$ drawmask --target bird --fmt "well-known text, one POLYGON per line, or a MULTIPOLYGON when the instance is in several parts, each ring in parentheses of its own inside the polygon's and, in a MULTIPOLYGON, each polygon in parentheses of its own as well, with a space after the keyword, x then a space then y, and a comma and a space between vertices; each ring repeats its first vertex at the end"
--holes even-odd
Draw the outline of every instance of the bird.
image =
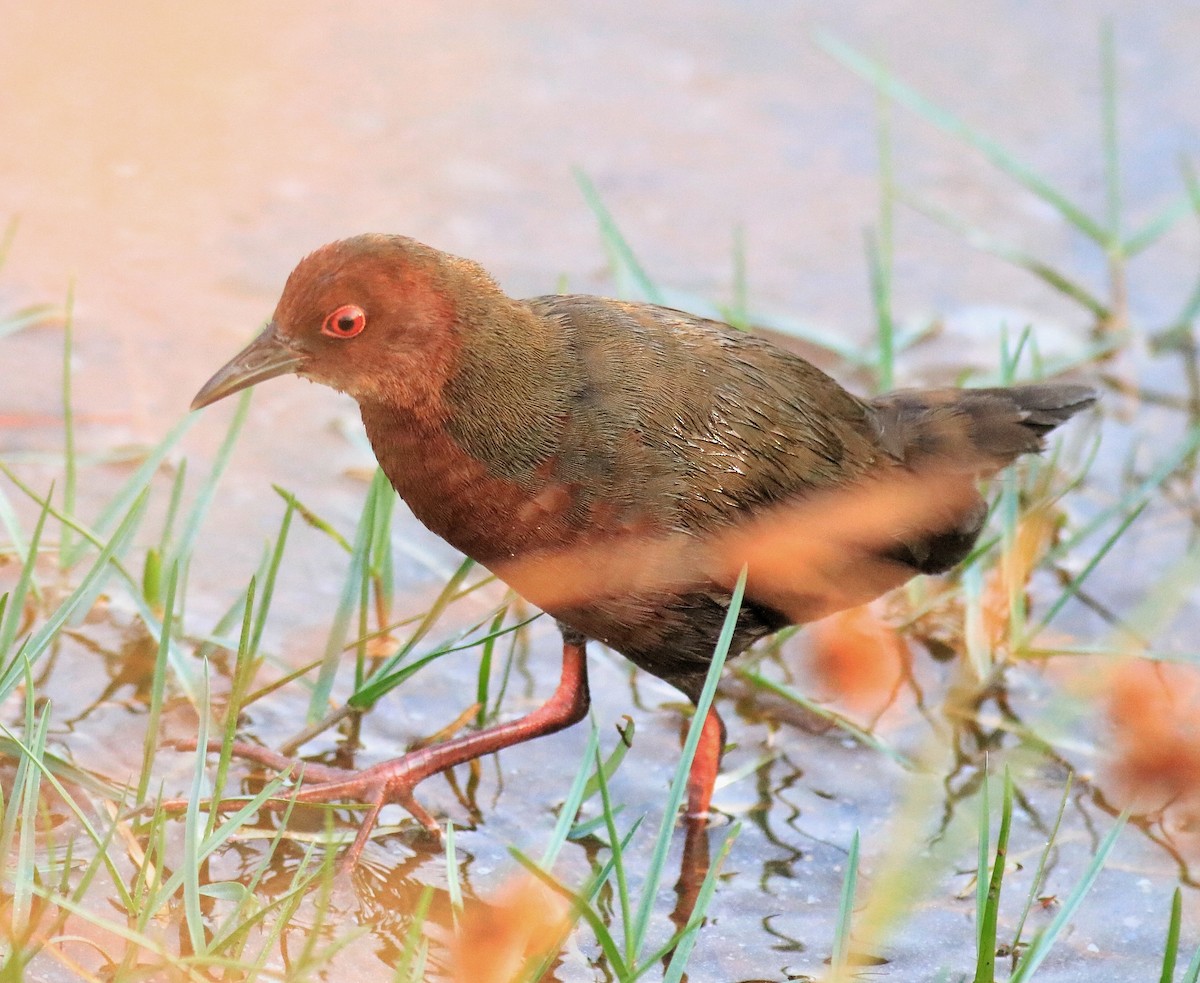
MULTIPOLYGON (((740 575, 746 584, 727 653, 730 658, 787 625, 805 623, 870 600, 916 575, 946 572, 970 553, 988 513, 977 483, 1024 454, 1042 451, 1046 434, 1097 400, 1091 386, 1054 380, 1004 388, 906 389, 867 399, 854 395, 815 365, 758 335, 664 306, 574 293, 512 299, 479 264, 396 234, 363 234, 319 247, 296 265, 264 330, 198 390, 193 411, 272 377, 293 373, 353 397, 380 468, 420 522, 554 618, 562 635, 562 669, 554 695, 531 713, 357 771, 304 762, 298 801, 363 800, 369 807, 347 859, 356 862, 385 803, 398 803, 435 834, 440 826, 413 796, 420 781, 464 762, 577 723, 589 709, 586 644, 601 642, 697 702, 740 575)), ((692 819, 708 816, 725 740, 724 722, 710 707, 688 777, 686 811, 692 819)), ((240 740, 233 753, 279 771, 299 767, 294 759, 240 740)))

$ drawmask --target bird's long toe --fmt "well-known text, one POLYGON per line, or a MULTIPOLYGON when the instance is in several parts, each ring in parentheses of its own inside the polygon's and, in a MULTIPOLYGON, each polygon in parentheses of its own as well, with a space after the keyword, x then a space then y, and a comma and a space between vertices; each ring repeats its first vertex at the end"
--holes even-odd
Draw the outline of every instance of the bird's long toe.
MULTIPOLYGON (((231 756, 258 764, 281 774, 303 775, 307 783, 327 783, 351 779, 361 772, 311 762, 283 755, 261 745, 236 740, 230 746, 231 756)), ((183 739, 175 742, 174 747, 182 751, 195 750, 199 743, 193 739, 183 739)), ((209 740, 207 747, 208 753, 218 753, 222 750, 223 742, 219 740, 209 740)))
MULTIPOLYGON (((230 747, 231 755, 286 775, 296 776, 301 783, 288 793, 267 800, 264 805, 269 808, 280 808, 287 803, 316 804, 357 801, 369 806, 355 841, 346 857, 347 865, 353 866, 366 843, 384 805, 397 803, 431 833, 440 836, 440 826, 430 813, 415 800, 415 787, 431 774, 430 754, 424 749, 359 770, 352 770, 317 764, 286 756, 259 745, 246 742, 234 742, 230 747)), ((178 750, 196 750, 196 740, 181 740, 174 745, 178 750)), ((163 804, 169 809, 186 808, 187 800, 173 800, 163 804)), ((208 743, 208 752, 220 752, 223 742, 216 740, 208 743)), ((229 807, 242 804, 239 800, 230 800, 229 807)))

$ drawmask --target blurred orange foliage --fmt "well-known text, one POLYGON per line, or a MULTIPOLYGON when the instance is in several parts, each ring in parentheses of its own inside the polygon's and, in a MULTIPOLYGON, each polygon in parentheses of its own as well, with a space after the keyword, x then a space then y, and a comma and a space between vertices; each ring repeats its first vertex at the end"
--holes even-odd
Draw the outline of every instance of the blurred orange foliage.
POLYGON ((500 888, 492 902, 478 900, 468 901, 451 945, 451 963, 454 979, 460 983, 510 983, 526 979, 534 964, 560 950, 570 930, 569 905, 564 898, 530 875, 521 875, 512 879, 500 888))
POLYGON ((1133 659, 1114 673, 1108 687, 1108 714, 1114 731, 1110 772, 1117 797, 1140 812, 1161 811, 1169 806, 1200 807, 1200 671, 1190 666, 1133 659))
POLYGON ((680 532, 601 532, 595 539, 560 550, 549 550, 493 566, 494 572, 539 607, 552 611, 602 599, 684 591, 699 585, 716 584, 731 590, 744 564, 750 569, 746 595, 785 614, 795 623, 805 623, 869 601, 913 577, 913 568, 889 558, 888 551, 896 542, 953 526, 977 499, 973 475, 928 466, 918 470, 900 470, 755 510, 730 526, 704 535, 680 532))
POLYGON ((901 679, 910 654, 906 642, 894 628, 883 621, 868 604, 835 614, 812 625, 810 630, 812 642, 812 671, 819 682, 847 708, 861 712, 880 712, 891 699, 901 679))

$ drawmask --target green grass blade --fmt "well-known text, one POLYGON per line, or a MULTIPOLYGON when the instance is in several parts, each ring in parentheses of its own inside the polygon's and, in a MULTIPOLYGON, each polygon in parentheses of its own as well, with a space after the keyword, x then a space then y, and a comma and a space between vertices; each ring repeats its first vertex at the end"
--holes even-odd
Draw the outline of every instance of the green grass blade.
POLYGON ((50 513, 50 501, 53 494, 53 487, 50 488, 34 528, 29 547, 16 583, 11 591, 6 595, 8 599, 5 607, 4 616, 0 621, 0 660, 7 660, 25 615, 26 598, 30 592, 42 534, 47 518, 50 513))
POLYGON ((357 606, 368 567, 368 553, 374 520, 375 496, 368 494, 355 534, 350 563, 327 641, 324 656, 310 699, 306 722, 311 724, 321 719, 328 711, 337 670, 342 660, 342 653, 357 606))
POLYGON ((1197 947, 1179 983, 1200 983, 1200 947, 1197 947))
POLYGON ((1160 977, 1160 983, 1172 983, 1178 954, 1182 909, 1182 900, 1181 889, 1177 886, 1173 892, 1172 905, 1164 953, 1162 971, 1160 977))
MULTIPOLYGON (((418 623, 416 628, 398 652, 384 661, 368 679, 362 688, 353 695, 348 702, 359 709, 369 707, 375 700, 411 674, 411 667, 406 667, 399 680, 393 681, 401 664, 419 642, 433 627, 457 595, 460 586, 474 566, 474 561, 466 558, 445 585, 432 605, 418 623)), ((427 658, 420 664, 425 665, 431 660, 427 658)), ((433 655, 446 654, 436 651, 433 655)))
POLYGON ((432 903, 434 893, 432 886, 426 886, 419 897, 410 925, 401 948, 401 956, 393 978, 404 983, 418 983, 425 978, 418 961, 423 962, 422 954, 426 945, 423 935, 424 926, 432 903))
POLYGON ((545 872, 538 869, 530 862, 531 873, 557 890, 571 900, 574 911, 587 922, 597 940, 615 979, 623 981, 632 979, 632 975, 602 916, 580 894, 570 891, 545 872))
POLYGON ((1104 865, 1128 819, 1128 811, 1122 813, 1102 842, 1083 876, 1064 902, 1051 923, 1034 937, 1028 950, 1010 978, 1009 983, 1024 983, 1032 977, 1076 912, 1104 865))
POLYGON ((160 609, 162 602, 162 554, 157 548, 151 547, 146 552, 143 565, 142 582, 142 592, 148 604, 154 609, 160 609))
POLYGON ((585 802, 599 791, 602 782, 606 783, 615 773, 631 746, 635 728, 632 718, 625 716, 625 727, 618 726, 620 738, 610 755, 601 763, 584 788, 581 796, 585 802))
POLYGON ((24 307, 0 319, 0 339, 46 320, 53 312, 54 306, 47 304, 40 304, 24 307))
POLYGON ((604 241, 617 275, 629 274, 642 297, 652 303, 661 304, 665 302, 661 292, 640 264, 628 242, 620 231, 611 213, 607 208, 592 181, 581 169, 575 168, 574 173, 577 184, 586 202, 596 218, 604 241))
POLYGON ((391 540, 392 522, 398 497, 390 482, 380 469, 376 474, 373 484, 373 491, 377 498, 375 521, 370 551, 370 571, 375 597, 375 612, 378 625, 383 626, 391 620, 391 607, 394 588, 394 564, 391 540))
POLYGON ((196 983, 211 983, 213 977, 201 969, 192 967, 187 961, 179 958, 177 954, 169 951, 158 939, 162 930, 156 929, 152 935, 140 933, 130 928, 125 920, 114 920, 104 919, 97 915, 93 907, 64 896, 52 894, 49 889, 36 884, 33 891, 52 905, 66 909, 71 913, 97 927, 104 933, 124 940, 139 949, 158 958, 163 966, 170 966, 172 973, 179 973, 181 978, 196 983))
POLYGON ((15 793, 11 806, 15 815, 19 816, 16 832, 17 848, 11 887, 11 923, 23 935, 29 926, 32 899, 31 888, 35 881, 35 852, 38 838, 37 817, 41 796, 42 769, 36 766, 44 753, 49 717, 49 705, 44 706, 40 714, 35 711, 34 687, 32 678, 27 673, 26 726, 28 737, 29 758, 22 758, 14 788, 15 793))
MULTIPOLYGON (((1152 342, 1155 350, 1160 350, 1174 341, 1190 343, 1194 321, 1200 313, 1200 281, 1199 279, 1184 302, 1179 313, 1171 324, 1153 337, 1152 342)), ((1200 184, 1193 166, 1186 160, 1182 164, 1183 177, 1187 191, 1187 197, 1193 213, 1200 219, 1200 184)))
POLYGON ((895 357, 894 338, 895 332, 891 309, 891 273, 887 266, 883 248, 876 236, 866 233, 865 244, 868 263, 871 293, 876 318, 876 359, 874 364, 875 388, 878 393, 894 388, 894 371, 895 357))
POLYGON ((1189 194, 1183 194, 1172 201, 1154 217, 1146 222, 1140 230, 1127 237, 1122 245, 1122 253, 1128 257, 1132 257, 1155 243, 1181 220, 1194 211, 1194 204, 1189 194))
POLYGON ((987 896, 989 853, 990 849, 990 773, 987 769, 987 760, 985 757, 985 768, 980 788, 980 796, 977 841, 976 896, 976 940, 977 952, 981 951, 980 944, 982 937, 987 896))
POLYGON ((802 708, 850 735, 865 746, 883 754, 906 769, 913 770, 916 766, 910 758, 875 735, 841 714, 810 699, 792 688, 769 679, 756 670, 739 667, 734 671, 739 678, 768 691, 802 708))
MULTIPOLYGON (((78 608, 85 607, 81 602, 94 598, 100 580, 108 575, 110 564, 130 543, 144 515, 149 493, 144 492, 135 502, 126 517, 97 556, 93 564, 78 585, 30 638, 26 651, 27 658, 33 662, 50 646, 58 632, 78 608)), ((7 671, 0 681, 0 699, 11 692, 10 681, 7 671)))
POLYGON ((591 764, 598 750, 599 744, 599 731, 594 718, 589 716, 590 728, 588 742, 571 787, 563 804, 559 811, 557 822, 541 858, 540 866, 547 869, 552 867, 567 839, 575 818, 584 799, 584 789, 589 783, 591 764))
POLYGON ((1021 940, 1024 926, 1043 883, 1052 850, 1060 828, 1073 784, 1074 772, 1068 774, 1057 814, 1046 843, 1041 853, 1038 866, 1031 883, 1024 908, 1013 935, 1013 940, 1009 947, 1010 951, 1015 953, 1020 951, 1021 940))
MULTIPOLYGON (((220 798, 223 793, 229 766, 232 759, 232 746, 236 738, 237 725, 243 700, 248 689, 255 665, 251 643, 257 581, 252 577, 247 587, 243 621, 236 658, 233 677, 222 723, 222 742, 213 787, 213 798, 220 798)), ((213 809, 209 815, 205 835, 210 838, 216 827, 217 811, 213 809)))
POLYGON ((743 227, 739 225, 734 228, 732 251, 732 270, 733 268, 731 300, 728 305, 720 307, 721 319, 741 331, 748 331, 750 327, 748 280, 746 262, 745 236, 743 227))
POLYGON ((176 562, 170 569, 167 579, 162 623, 159 635, 159 643, 151 682, 149 706, 147 717, 142 766, 136 793, 135 802, 140 803, 145 801, 151 777, 153 760, 156 752, 159 735, 159 726, 165 693, 166 671, 171 644, 171 635, 174 629, 175 598, 180 568, 176 562))
MULTIPOLYGON (((736 822, 723 839, 707 871, 697 896, 694 910, 687 923, 679 934, 663 983, 679 983, 686 969, 686 964, 699 936, 699 930, 703 923, 716 888, 718 878, 734 842, 741 832, 741 822, 736 822)), ((657 962, 658 958, 647 960, 648 964, 657 962)))
POLYGON ((228 608, 222 613, 208 633, 204 637, 204 643, 195 651, 195 659, 200 660, 210 658, 219 649, 230 651, 236 651, 236 639, 229 634, 234 625, 240 625, 244 615, 246 596, 244 591, 235 595, 228 608))
MULTIPOLYGON (((449 639, 439 643, 436 647, 436 653, 446 654, 486 647, 490 643, 508 635, 518 640, 525 628, 544 616, 542 612, 537 612, 510 625, 493 628, 492 624, 509 610, 512 601, 505 601, 488 616, 454 633, 449 639), (476 636, 481 629, 485 629, 485 634, 476 636)), ((375 630, 348 644, 346 650, 351 649, 360 642, 384 635, 389 632, 375 630)), ((450 600, 456 600, 473 591, 479 583, 455 594, 450 600)), ((392 626, 411 624, 424 618, 425 612, 413 618, 407 619, 392 626)))
POLYGON ((860 854, 860 832, 856 829, 851 844, 846 863, 847 864, 840 897, 831 958, 832 976, 834 980, 841 980, 845 978, 850 955, 851 929, 854 901, 856 893, 860 854))
MULTIPOLYGON (((997 948, 997 934, 1001 889, 1007 861, 1009 836, 1012 816, 1013 790, 1010 773, 1007 768, 1005 772, 1001 819, 995 850, 995 858, 983 903, 978 910, 980 918, 975 983, 993 983, 997 948)), ((985 878, 986 860, 985 866, 980 869, 979 880, 982 884, 985 878)))
POLYGON ((395 671, 382 678, 372 675, 371 680, 348 698, 347 705, 355 709, 368 709, 384 695, 401 685, 418 672, 460 647, 438 647, 429 653, 411 662, 406 663, 395 671))
MULTIPOLYGON (((583 917, 594 934, 608 962, 614 979, 625 981, 632 980, 634 975, 624 959, 604 919, 590 903, 611 874, 614 865, 611 857, 594 875, 587 886, 580 892, 572 891, 516 848, 510 846, 509 853, 534 877, 571 902, 573 918, 583 917)), ((621 847, 626 848, 640 825, 640 819, 634 823, 629 832, 621 842, 621 847)), ((534 975, 533 980, 542 978, 534 975)))
MULTIPOLYGON (((198 418, 198 414, 189 414, 176 424, 148 455, 101 512, 91 527, 96 536, 102 536, 117 524, 121 517, 127 514, 134 501, 144 490, 158 470, 166 456, 198 418)), ((79 543, 68 555, 68 566, 73 566, 78 560, 80 552, 86 547, 86 543, 79 543)))
POLYGON ((900 190, 896 196, 915 211, 953 232, 974 249, 997 257, 1032 274, 1053 289, 1079 304, 1098 320, 1107 320, 1110 315, 1109 307, 1081 284, 1029 253, 996 237, 945 208, 941 207, 910 191, 900 190))
MULTIPOLYGON (((402 618, 362 634, 346 644, 344 652, 355 651, 359 645, 377 638, 389 637, 401 628, 428 620, 428 610, 402 618)), ((491 638, 520 633, 523 628, 542 615, 538 614, 531 616, 508 627, 501 627, 495 631, 494 636, 490 633, 446 650, 453 651, 477 647, 491 638)), ((470 628, 457 632, 454 638, 461 639, 469 637, 491 619, 506 612, 512 605, 514 596, 510 592, 509 598, 492 609, 488 616, 477 622, 470 628)), ((495 581, 494 575, 487 575, 466 587, 455 592, 445 599, 446 604, 451 604, 495 581)), ((407 642, 402 651, 411 651, 412 645, 407 642)), ((393 655, 391 664, 401 657, 393 655)))
MULTIPOLYGON (((40 781, 48 783, 74 816, 76 822, 95 846, 95 854, 108 871, 117 895, 115 901, 130 911, 134 911, 134 901, 125 886, 123 877, 106 848, 115 831, 112 827, 107 834, 100 835, 89 817, 93 812, 92 808, 85 809, 79 805, 63 781, 106 798, 116 800, 121 798, 122 790, 44 750, 44 745, 39 748, 29 741, 21 742, 7 728, 0 724, 0 746, 4 752, 30 765, 40 773, 40 781)), ((6 844, 9 831, 0 833, 0 844, 6 844)), ((26 720, 26 732, 32 735, 33 729, 26 720)), ((14 787, 19 787, 21 780, 19 771, 14 787)), ((35 692, 31 685, 29 693, 35 692)))
MULTIPOLYGON (((266 783, 258 793, 246 799, 244 804, 236 810, 225 814, 225 820, 206 838, 200 837, 199 830, 195 831, 196 856, 195 865, 199 866, 218 849, 232 838, 235 833, 271 799, 280 799, 280 792, 286 792, 283 778, 278 776, 266 783)), ((149 903, 153 910, 160 910, 184 886, 188 873, 188 863, 179 865, 158 887, 149 903)), ((199 744, 196 753, 201 762, 195 766, 202 773, 207 752, 199 744)), ((203 789, 203 781, 198 784, 194 781, 190 794, 194 794, 203 789)), ((200 737, 207 738, 207 725, 200 737)), ((197 800, 197 814, 199 810, 199 800, 197 800)), ((186 812, 183 820, 187 824, 186 812)), ((187 829, 185 824, 185 839, 187 829)))
POLYGON ((277 535, 263 582, 263 587, 255 616, 253 632, 249 644, 249 653, 256 654, 259 650, 262 636, 273 597, 277 576, 282 560, 295 508, 294 502, 289 502, 286 506, 278 535, 277 535))
POLYGON ((1071 202, 1044 177, 1018 159, 997 142, 969 125, 953 114, 928 100, 913 89, 900 81, 879 63, 864 56, 832 35, 822 32, 817 37, 818 46, 852 71, 869 81, 893 101, 909 109, 936 127, 974 148, 997 168, 1058 211, 1077 230, 1102 245, 1108 245, 1108 231, 1071 202))
POLYGON ((377 620, 381 628, 389 622, 391 598, 384 588, 384 580, 390 580, 390 517, 396 496, 386 476, 377 468, 373 476, 368 494, 369 504, 367 511, 370 525, 367 531, 366 553, 358 589, 358 637, 352 645, 355 651, 354 686, 356 691, 363 685, 367 672, 367 648, 365 638, 369 631, 372 592, 375 596, 377 620))
POLYGON ((180 510, 183 492, 186 483, 187 467, 187 460, 183 459, 179 464, 172 479, 170 496, 159 539, 158 551, 161 556, 165 556, 169 553, 175 524, 180 510))
MULTIPOLYGON (((99 551, 104 547, 103 540, 95 533, 61 509, 55 508, 52 503, 53 486, 46 497, 41 497, 0 460, 0 471, 34 503, 65 526, 69 526, 99 551)), ((126 537, 125 544, 108 559, 113 568, 132 589, 132 598, 145 615, 145 600, 139 592, 139 582, 121 563, 121 557, 132 544, 132 539, 126 537)), ((104 580, 109 575, 105 572, 91 587, 91 597, 77 600, 78 619, 83 619, 104 587, 104 580)), ((36 582, 30 582, 30 592, 39 598, 36 582)), ((149 614, 149 623, 154 624, 156 619, 149 614)))
POLYGON ((1063 537, 1049 552, 1047 558, 1049 562, 1058 561, 1115 516, 1120 518, 1128 514, 1141 501, 1151 497, 1200 446, 1200 425, 1192 426, 1177 444, 1167 452, 1146 478, 1111 505, 1101 510, 1069 535, 1063 537))
POLYGON ((1133 509, 1125 514, 1115 529, 1105 540, 1080 571, 1062 588, 1054 602, 1037 624, 1029 633, 1029 638, 1034 638, 1049 625, 1071 598, 1076 596, 1085 581, 1097 567, 1101 561, 1117 543, 1132 524, 1143 512, 1150 503, 1150 499, 1145 499, 1133 509))
POLYGON ((447 891, 452 910, 456 917, 463 909, 463 901, 455 841, 455 828, 453 822, 448 820, 446 824, 445 843, 445 856, 447 891))
MULTIPOLYGON (((18 831, 22 807, 22 790, 27 782, 26 773, 32 765, 34 756, 31 750, 26 756, 18 757, 16 772, 11 781, 11 786, 6 782, 0 786, 0 795, 3 799, 3 810, 0 816, 0 856, 7 859, 15 854, 13 841, 18 831)), ((31 734, 33 730, 34 711, 30 688, 26 694, 24 713, 24 730, 31 734)), ((14 737, 12 742, 17 743, 14 737)))
POLYGON ((0 522, 7 534, 12 550, 23 562, 26 555, 26 549, 19 520, 10 500, 5 492, 0 487, 0 522))
POLYGON ((684 796, 689 772, 700 738, 705 719, 714 699, 718 682, 731 644, 746 585, 747 571, 744 567, 732 593, 727 613, 715 650, 705 683, 686 737, 683 750, 664 808, 664 813, 653 852, 644 877, 641 900, 630 932, 633 942, 631 951, 639 952, 644 942, 667 857, 678 811, 684 796))
MULTIPOLYGON (((597 747, 594 752, 593 761, 595 765, 602 805, 602 814, 608 837, 616 883, 616 893, 622 925, 627 926, 631 924, 631 907, 623 845, 616 824, 616 811, 613 806, 604 774, 604 767, 597 747)), ((626 933, 626 959, 631 963, 636 963, 636 950, 630 948, 630 935, 626 933)))
POLYGON ((327 521, 319 516, 311 509, 298 500, 296 496, 279 485, 273 483, 272 488, 287 504, 297 512, 305 523, 328 536, 348 553, 353 552, 353 546, 327 521))
POLYGON ((248 389, 239 396, 234 414, 208 474, 199 489, 187 516, 179 543, 172 557, 172 562, 180 562, 181 569, 186 569, 200 531, 201 526, 214 497, 217 484, 227 467, 238 438, 247 418, 251 402, 252 390, 248 389))
POLYGON ((508 605, 504 605, 496 614, 489 628, 488 636, 482 645, 480 662, 477 674, 476 699, 479 708, 476 718, 476 726, 483 727, 487 721, 491 676, 496 641, 499 632, 508 613, 508 605))
POLYGON ((194 763, 192 780, 184 816, 184 854, 179 873, 182 878, 185 924, 193 954, 204 954, 208 948, 200 902, 200 886, 202 859, 201 846, 205 824, 200 811, 200 805, 205 796, 205 788, 207 783, 206 764, 210 716, 209 685, 209 667, 207 661, 200 676, 201 684, 196 757, 194 763))

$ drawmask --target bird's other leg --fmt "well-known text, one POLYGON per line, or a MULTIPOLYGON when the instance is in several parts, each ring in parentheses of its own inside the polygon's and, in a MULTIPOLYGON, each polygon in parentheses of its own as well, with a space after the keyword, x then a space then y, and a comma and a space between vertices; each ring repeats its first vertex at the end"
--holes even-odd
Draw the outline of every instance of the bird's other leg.
POLYGON ((714 707, 710 707, 703 724, 700 739, 690 768, 687 786, 687 808, 686 817, 690 820, 702 820, 708 817, 714 786, 719 770, 726 734, 725 725, 714 707))
MULTIPOLYGON (((290 769, 302 774, 303 779, 317 778, 316 784, 308 782, 279 801, 316 802, 355 799, 369 804, 368 812, 343 862, 348 867, 356 863, 384 804, 397 802, 434 834, 440 833, 439 824, 414 799, 413 790, 425 779, 460 764, 540 736, 551 734, 579 721, 586 715, 590 702, 586 661, 586 637, 560 622, 563 639, 563 660, 560 680, 554 693, 543 705, 522 718, 448 740, 360 770, 338 769, 298 762, 255 745, 239 742, 232 746, 232 754, 282 771, 290 769)), ((220 751, 221 741, 209 742, 209 751, 220 751)))
POLYGON ((710 707, 702 725, 701 735, 689 772, 687 787, 687 806, 684 818, 685 838, 678 881, 675 886, 677 903, 670 917, 677 930, 682 931, 690 921, 698 898, 699 891, 708 872, 710 862, 708 825, 712 795, 721 760, 726 734, 724 723, 714 707, 710 707))

